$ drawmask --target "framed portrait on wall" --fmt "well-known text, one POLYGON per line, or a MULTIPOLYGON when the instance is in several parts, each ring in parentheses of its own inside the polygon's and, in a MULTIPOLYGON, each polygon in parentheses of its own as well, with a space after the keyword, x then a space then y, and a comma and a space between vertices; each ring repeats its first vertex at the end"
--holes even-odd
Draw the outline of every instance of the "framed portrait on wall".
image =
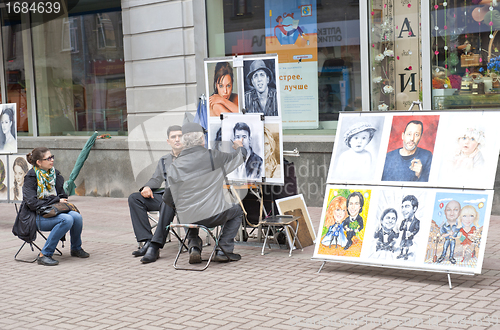
POLYGON ((8 104, 0 104, 0 121, 1 125, 0 136, 0 154, 12 154, 17 152, 17 132, 16 103, 10 103, 8 104))
POLYGON ((25 155, 17 154, 15 155, 9 155, 9 171, 8 169, 9 177, 9 185, 10 189, 9 198, 10 201, 16 201, 20 202, 23 198, 22 188, 24 184, 24 178, 27 173, 33 166, 27 162, 25 155))

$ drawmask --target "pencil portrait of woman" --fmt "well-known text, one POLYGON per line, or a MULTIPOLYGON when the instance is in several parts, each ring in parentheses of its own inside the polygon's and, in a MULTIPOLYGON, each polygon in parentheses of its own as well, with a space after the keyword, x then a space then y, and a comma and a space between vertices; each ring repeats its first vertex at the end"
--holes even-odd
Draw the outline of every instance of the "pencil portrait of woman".
POLYGON ((279 147, 278 143, 272 133, 270 129, 265 124, 264 129, 264 147, 265 169, 265 174, 267 178, 281 178, 281 171, 279 159, 279 147))
POLYGON ((233 68, 229 62, 219 62, 215 65, 215 69, 213 85, 213 93, 209 98, 209 102, 210 116, 218 116, 222 113, 239 113, 238 102, 238 94, 233 92, 234 82, 233 68))
POLYGON ((12 167, 13 173, 12 171, 13 177, 13 184, 11 188, 11 192, 10 199, 13 200, 22 200, 23 198, 22 190, 24 183, 25 176, 29 170, 29 165, 25 158, 21 157, 17 157, 14 161, 12 167))
POLYGON ((0 150, 4 153, 14 153, 17 151, 16 130, 15 113, 12 108, 4 108, 0 114, 1 134, 0 132, 1 137, 0 142, 1 140, 0 150))
POLYGON ((7 193, 8 189, 5 181, 6 177, 6 169, 4 164, 5 160, 2 158, 0 158, 0 200, 7 200, 7 193))

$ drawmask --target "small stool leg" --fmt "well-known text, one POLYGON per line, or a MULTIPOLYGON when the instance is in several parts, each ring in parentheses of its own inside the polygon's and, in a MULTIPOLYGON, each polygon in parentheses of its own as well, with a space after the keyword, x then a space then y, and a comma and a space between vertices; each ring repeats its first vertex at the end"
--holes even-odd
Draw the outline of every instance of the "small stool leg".
POLYGON ((268 237, 270 228, 272 226, 268 226, 265 237, 264 242, 262 248, 261 255, 264 255, 264 252, 268 237))

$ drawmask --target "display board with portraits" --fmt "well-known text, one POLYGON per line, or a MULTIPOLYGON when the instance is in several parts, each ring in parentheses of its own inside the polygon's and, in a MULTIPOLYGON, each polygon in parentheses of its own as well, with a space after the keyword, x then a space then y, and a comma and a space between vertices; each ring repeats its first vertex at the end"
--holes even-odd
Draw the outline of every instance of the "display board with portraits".
POLYGON ((338 185, 327 185, 323 210, 316 242, 313 259, 400 268, 410 268, 450 273, 477 274, 481 273, 493 199, 493 191, 465 191, 452 189, 405 187, 338 185))
POLYGON ((478 189, 493 189, 500 146, 500 131, 496 126, 500 118, 500 112, 492 111, 455 112, 451 111, 441 112, 424 112, 344 113, 340 114, 336 137, 327 179, 327 183, 342 183, 386 185, 478 189))
POLYGON ((247 150, 247 157, 244 165, 249 170, 245 171, 238 169, 232 173, 228 173, 228 177, 231 181, 242 182, 261 182, 273 184, 284 184, 282 119, 279 90, 278 55, 258 55, 256 56, 243 56, 205 59, 205 71, 207 103, 207 119, 209 148, 230 152, 225 146, 230 146, 235 139, 243 139, 244 146, 247 150))
POLYGON ((500 111, 451 112, 420 111, 416 112, 388 112, 344 113, 340 115, 328 176, 322 215, 313 258, 323 260, 456 273, 477 274, 481 271, 493 198, 493 187, 500 147, 499 131, 494 127, 500 118, 500 111))

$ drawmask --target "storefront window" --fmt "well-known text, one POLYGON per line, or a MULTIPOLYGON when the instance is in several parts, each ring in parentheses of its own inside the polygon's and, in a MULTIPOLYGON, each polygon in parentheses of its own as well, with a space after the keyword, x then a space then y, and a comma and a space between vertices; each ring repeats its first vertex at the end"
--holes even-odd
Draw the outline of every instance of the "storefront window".
POLYGON ((500 39, 497 35, 497 31, 500 27, 500 14, 496 1, 482 0, 475 0, 471 2, 441 2, 431 1, 432 83, 433 109, 479 109, 497 107, 500 101, 500 39))
POLYGON ((6 87, 6 103, 15 103, 17 106, 17 133, 20 135, 33 135, 30 126, 31 110, 29 94, 29 80, 26 74, 25 66, 29 66, 29 55, 24 51, 25 47, 24 40, 28 36, 25 27, 27 22, 21 20, 26 18, 19 15, 13 15, 7 16, 2 9, 2 30, 4 68, 6 87))
POLYGON ((389 110, 407 110, 414 101, 422 100, 421 77, 422 68, 421 63, 421 35, 420 12, 420 1, 410 0, 395 1, 391 0, 373 0, 370 4, 370 47, 371 91, 371 109, 384 111, 389 110))
POLYGON ((254 0, 250 1, 230 0, 214 0, 207 3, 207 21, 209 57, 278 53, 283 124, 284 129, 335 129, 339 112, 346 111, 361 110, 361 96, 359 6, 359 1, 321 0, 310 1, 294 0, 254 0), (300 76, 301 81, 295 82, 282 78, 300 76))
POLYGON ((117 134, 126 134, 127 124, 122 26, 121 19, 121 11, 116 10, 102 13, 78 14, 43 22, 43 16, 33 14, 32 19, 35 24, 32 28, 33 54, 35 77, 37 112, 39 135, 86 135, 96 130, 117 134))

